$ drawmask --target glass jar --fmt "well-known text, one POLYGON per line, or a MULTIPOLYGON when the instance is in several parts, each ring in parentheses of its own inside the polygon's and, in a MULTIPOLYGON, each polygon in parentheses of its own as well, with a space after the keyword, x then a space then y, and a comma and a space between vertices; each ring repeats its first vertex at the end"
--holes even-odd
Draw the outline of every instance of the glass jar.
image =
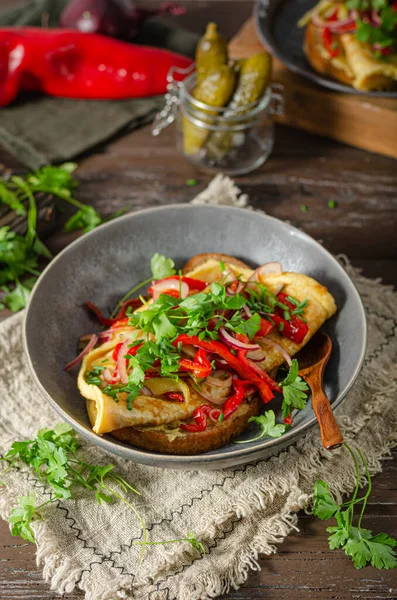
POLYGON ((194 72, 189 75, 182 81, 176 82, 174 71, 170 76, 169 92, 166 96, 166 106, 156 117, 152 131, 153 135, 158 135, 162 129, 175 120, 177 121, 177 147, 190 162, 201 169, 208 171, 219 171, 231 175, 239 175, 249 173, 263 164, 272 152, 274 141, 273 114, 284 114, 284 106, 281 86, 273 84, 268 87, 260 100, 250 105, 233 109, 229 107, 215 108, 196 100, 192 95, 195 86, 196 76, 194 72))

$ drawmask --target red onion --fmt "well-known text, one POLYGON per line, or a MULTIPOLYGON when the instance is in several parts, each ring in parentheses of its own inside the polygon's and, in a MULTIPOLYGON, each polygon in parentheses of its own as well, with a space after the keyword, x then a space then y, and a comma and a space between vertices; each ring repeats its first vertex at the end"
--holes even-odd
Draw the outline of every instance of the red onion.
POLYGON ((209 385, 213 385, 217 387, 230 387, 232 384, 232 376, 229 372, 225 371, 217 370, 205 380, 209 385))
POLYGON ((226 331, 225 327, 220 327, 218 331, 224 342, 228 345, 234 349, 239 350, 243 349, 244 350, 256 350, 260 349, 260 345, 256 344, 245 343, 238 340, 226 331))
POLYGON ((382 22, 381 18, 378 13, 374 8, 371 12, 371 18, 372 24, 378 27, 382 24, 382 22))
POLYGON ((255 270, 249 278, 247 283, 252 283, 260 281, 260 276, 265 276, 271 274, 281 274, 283 271, 281 263, 275 261, 273 262, 269 262, 262 265, 255 270))
POLYGON ((153 396, 153 394, 151 390, 146 386, 142 386, 142 388, 140 390, 140 395, 151 396, 153 396))
POLYGON ((312 23, 317 27, 322 28, 326 28, 333 32, 337 32, 341 30, 345 32, 349 30, 349 25, 353 30, 355 27, 355 21, 352 15, 345 19, 332 21, 328 20, 324 20, 315 9, 312 14, 312 23))
POLYGON ((285 284, 283 283, 281 283, 277 285, 275 290, 274 293, 275 296, 279 296, 278 295, 283 289, 285 284))
POLYGON ((253 316, 252 313, 249 308, 245 303, 242 308, 248 317, 251 318, 253 316))
POLYGON ((247 353, 247 357, 255 362, 260 362, 264 360, 266 355, 265 351, 261 348, 258 350, 251 351, 247 353))
POLYGON ((222 279, 223 283, 230 283, 234 282, 237 278, 233 271, 228 267, 226 266, 224 270, 222 272, 222 279))
POLYGON ((213 422, 217 422, 219 421, 219 417, 221 413, 221 410, 217 409, 213 409, 209 412, 209 416, 210 418, 213 422))
POLYGON ((268 345, 273 347, 274 349, 282 354, 288 366, 291 366, 292 360, 289 354, 288 353, 281 345, 274 341, 268 338, 263 338, 263 342, 268 345))
POLYGON ((112 375, 109 369, 105 369, 103 372, 103 377, 105 381, 110 382, 111 378, 112 380, 112 375))
POLYGON ((181 292, 181 298, 183 299, 187 297, 190 291, 189 287, 187 283, 182 281, 177 277, 175 278, 162 280, 152 285, 153 295, 153 300, 155 301, 159 298, 160 294, 172 289, 172 290, 176 290, 181 292))
POLYGON ((130 40, 134 38, 142 24, 146 19, 157 14, 162 15, 169 14, 177 16, 186 12, 184 8, 174 3, 167 3, 154 10, 137 7, 134 0, 71 0, 67 5, 62 13, 60 21, 61 26, 70 29, 77 29, 86 33, 100 33, 130 40))
MULTIPOLYGON (((96 334, 92 334, 89 336, 89 340, 86 346, 79 355, 65 366, 63 370, 68 371, 76 365, 80 363, 81 361, 90 350, 94 347, 98 340, 98 336, 96 334)), ((88 335, 84 336, 81 337, 88 339, 88 335)))
POLYGON ((120 348, 117 358, 117 367, 119 374, 120 380, 124 383, 128 383, 127 361, 125 357, 128 351, 129 347, 130 341, 126 340, 120 348))

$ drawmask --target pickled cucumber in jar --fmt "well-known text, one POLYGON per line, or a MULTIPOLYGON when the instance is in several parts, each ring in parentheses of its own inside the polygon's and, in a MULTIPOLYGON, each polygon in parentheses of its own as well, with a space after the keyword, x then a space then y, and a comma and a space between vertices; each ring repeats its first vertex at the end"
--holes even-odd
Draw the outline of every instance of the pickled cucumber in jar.
MULTIPOLYGON (((227 105, 231 98, 234 91, 236 78, 234 69, 227 65, 222 65, 215 69, 211 70, 196 86, 192 94, 194 99, 210 107, 219 108, 227 105)), ((183 116, 183 125, 184 152, 189 155, 193 155, 199 152, 204 145, 210 133, 209 129, 199 127, 191 122, 187 116, 183 116)), ((193 116, 197 119, 206 124, 210 124, 215 120, 210 118, 218 112, 196 107, 192 103, 189 112, 194 112, 193 116)))
POLYGON ((218 32, 216 23, 210 22, 207 26, 206 32, 199 42, 196 51, 196 71, 197 83, 204 79, 211 71, 219 67, 228 63, 227 43, 224 37, 218 32))
MULTIPOLYGON (((270 54, 264 51, 238 62, 239 76, 237 86, 231 101, 224 114, 224 117, 231 116, 240 116, 245 114, 249 111, 243 108, 259 101, 270 83, 272 64, 272 60, 270 54)), ((215 159, 221 159, 230 151, 233 146, 233 132, 213 132, 207 143, 207 148, 208 156, 215 159)), ((241 132, 238 136, 239 143, 241 144, 241 132)), ((229 121, 231 127, 233 122, 229 121)), ((228 124, 227 119, 225 124, 228 124)))

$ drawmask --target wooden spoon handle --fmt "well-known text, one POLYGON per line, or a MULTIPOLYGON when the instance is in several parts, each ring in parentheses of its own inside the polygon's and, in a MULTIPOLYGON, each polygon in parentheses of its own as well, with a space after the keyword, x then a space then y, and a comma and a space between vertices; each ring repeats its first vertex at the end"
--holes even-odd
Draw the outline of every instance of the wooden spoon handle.
POLYGON ((343 437, 336 421, 328 398, 322 389, 317 389, 316 391, 312 391, 312 403, 315 414, 319 424, 320 432, 323 446, 330 450, 334 449, 342 445, 343 441, 343 437))

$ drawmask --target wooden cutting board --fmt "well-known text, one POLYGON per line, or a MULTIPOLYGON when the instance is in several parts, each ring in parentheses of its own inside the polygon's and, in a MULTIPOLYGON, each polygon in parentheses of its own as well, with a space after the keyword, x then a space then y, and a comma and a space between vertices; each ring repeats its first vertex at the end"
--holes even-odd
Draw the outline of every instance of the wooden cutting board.
MULTIPOLYGON (((275 121, 319 134, 362 149, 392 157, 397 159, 397 99, 380 99, 336 92, 318 86, 291 72, 275 58, 273 73, 273 82, 284 85, 285 109, 285 116, 275 116, 275 121)), ((257 35, 254 19, 250 18, 229 43, 230 58, 245 58, 261 50, 263 46, 257 35)))

